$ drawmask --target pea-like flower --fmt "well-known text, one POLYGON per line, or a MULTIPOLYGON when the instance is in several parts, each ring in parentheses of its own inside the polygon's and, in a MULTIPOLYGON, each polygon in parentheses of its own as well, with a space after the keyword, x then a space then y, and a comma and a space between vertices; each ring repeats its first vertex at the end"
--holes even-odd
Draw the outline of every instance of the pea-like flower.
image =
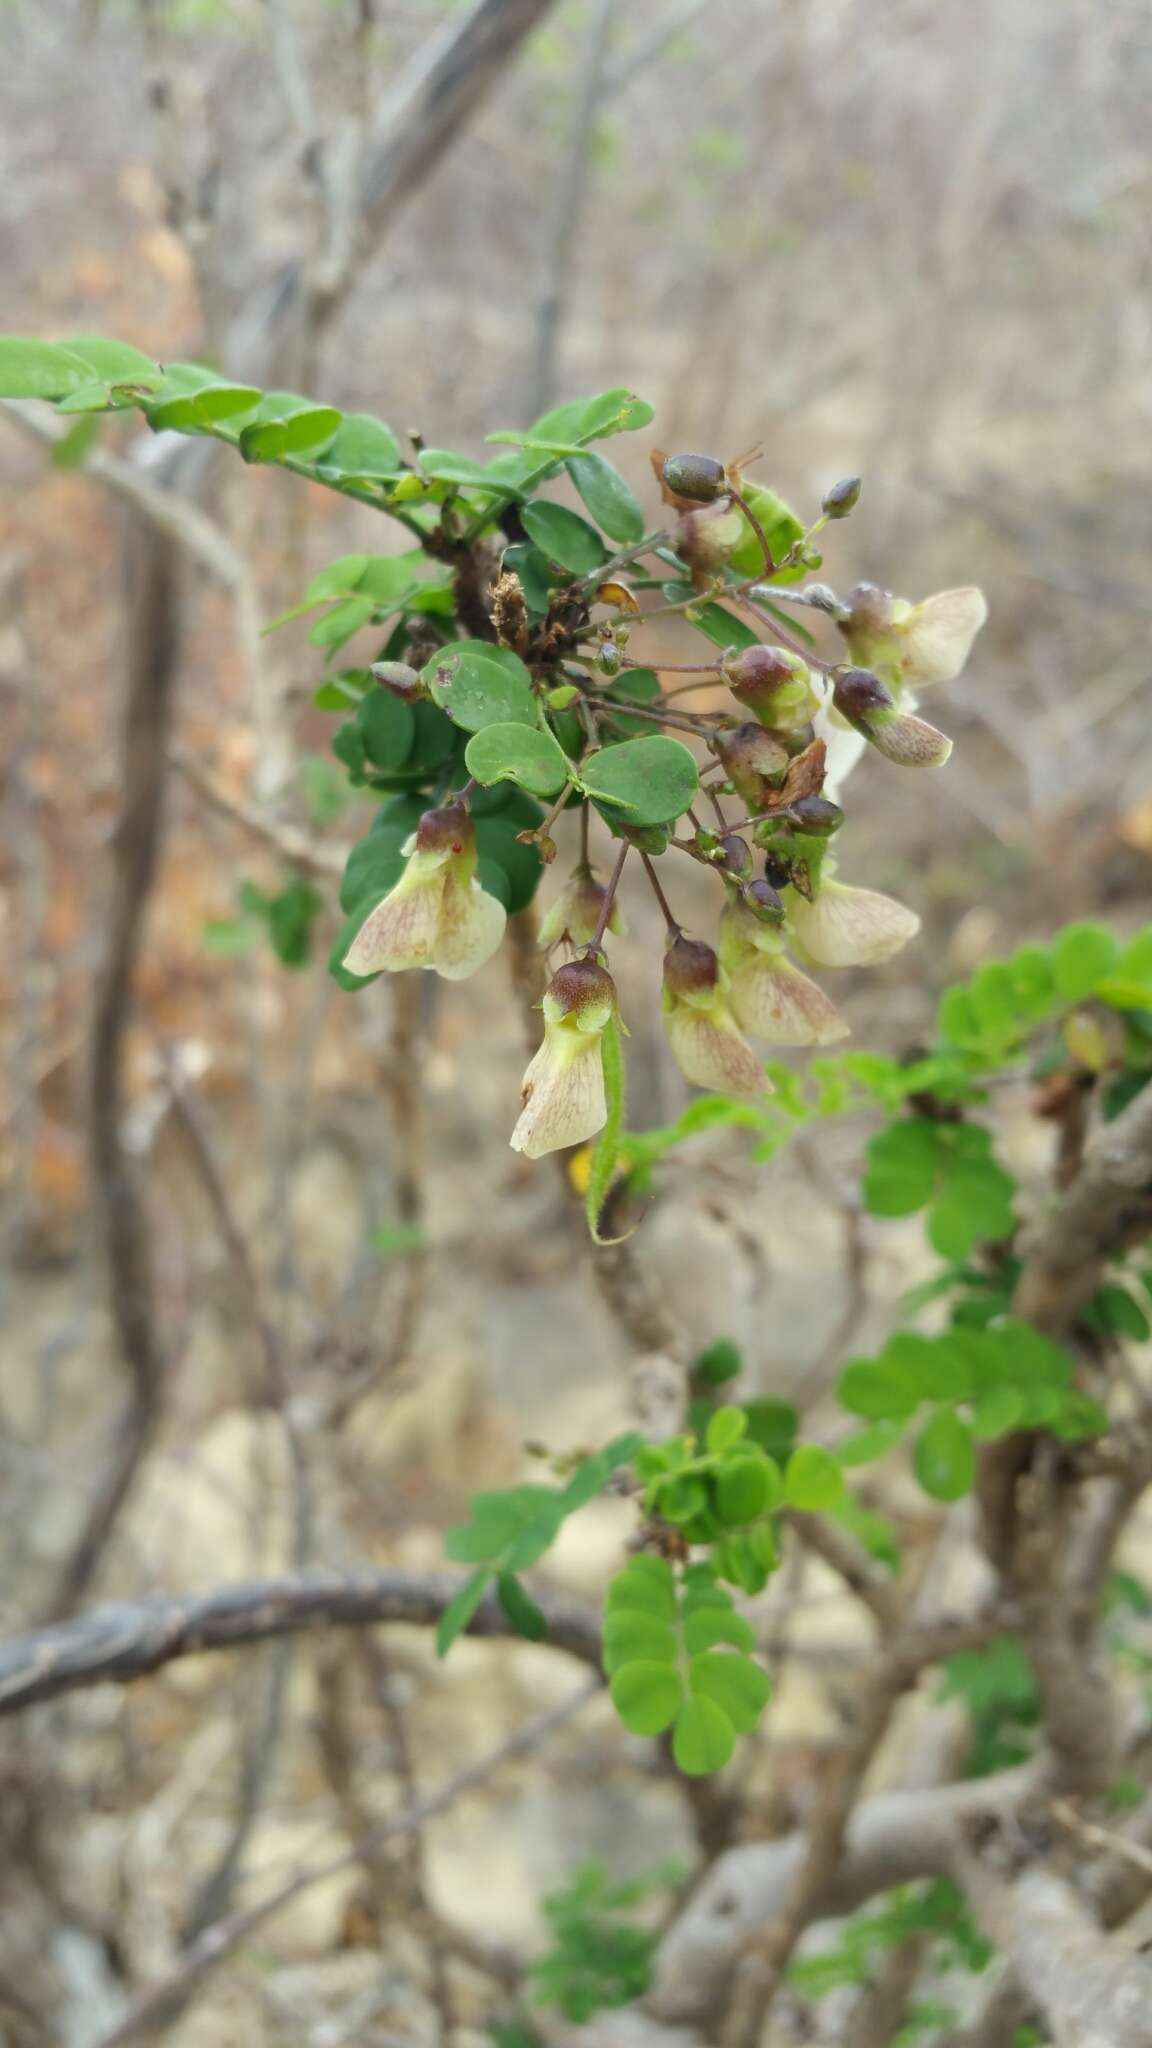
POLYGON ((720 961, 729 978, 729 999, 736 1021, 747 1033, 769 1044, 792 1047, 830 1044, 848 1035, 848 1025, 822 989, 787 958, 784 937, 778 927, 760 921, 737 900, 730 901, 722 914, 720 928, 720 961))
MULTIPOLYGON (((539 930, 539 946, 546 950, 565 939, 575 948, 589 945, 597 933, 607 891, 587 863, 581 863, 575 869, 556 900, 542 919, 539 930)), ((625 934, 626 927, 617 897, 613 904, 606 929, 618 935, 625 934)))
POLYGON ((534 1159, 549 1152, 584 1142, 602 1128, 608 1114, 603 1069, 603 1035, 617 1008, 616 988, 611 976, 594 958, 584 957, 565 964, 553 976, 543 998, 544 1040, 525 1072, 522 1084, 522 1111, 511 1138, 511 1147, 534 1159))
POLYGON ((678 935, 670 944, 665 957, 663 981, 664 1024, 672 1053, 684 1077, 698 1087, 728 1094, 761 1097, 771 1089, 762 1065, 741 1031, 729 1003, 726 980, 715 951, 710 946, 678 935))
POLYGON ((795 891, 788 891, 788 924, 804 958, 819 966, 842 967, 878 965, 895 955, 919 930, 921 920, 910 908, 882 892, 845 885, 825 873, 814 901, 809 901, 795 891))
POLYGON ((840 622, 854 662, 875 672, 890 688, 915 690, 956 679, 964 669, 975 638, 987 619, 987 605, 982 591, 974 586, 941 591, 915 604, 868 584, 860 584, 850 594, 848 616, 840 622))
POLYGON ((941 767, 951 755, 952 741, 935 727, 906 710, 899 709, 897 698, 873 669, 855 668, 835 672, 831 717, 840 716, 888 759, 903 767, 941 767))
POLYGON ((456 800, 424 813, 404 848, 406 868, 387 896, 369 912, 345 955, 342 965, 356 976, 428 967, 449 980, 464 979, 476 971, 499 948, 507 921, 504 907, 481 887, 476 875, 477 855, 474 828, 465 803, 456 800))

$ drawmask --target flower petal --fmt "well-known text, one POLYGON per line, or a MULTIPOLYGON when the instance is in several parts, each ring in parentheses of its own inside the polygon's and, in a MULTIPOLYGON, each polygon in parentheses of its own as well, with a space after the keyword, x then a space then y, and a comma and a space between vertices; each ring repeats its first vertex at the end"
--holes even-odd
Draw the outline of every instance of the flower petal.
POLYGON ((818 965, 833 967, 878 965, 898 952, 919 931, 920 919, 911 909, 882 892, 846 886, 830 878, 824 881, 814 903, 794 894, 788 905, 789 924, 806 958, 818 965))
POLYGON ((439 935, 445 880, 444 871, 413 872, 416 856, 387 896, 370 911, 344 957, 342 965, 356 976, 431 966, 439 935))
POLYGON ((705 1010, 687 1002, 675 1002, 664 1016, 665 1028, 673 1056, 683 1076, 694 1085, 707 1090, 756 1098, 770 1092, 770 1084, 760 1061, 740 1031, 726 1002, 721 999, 705 1010))
POLYGON ((584 1142, 601 1129, 608 1116, 600 1035, 590 1036, 563 1024, 546 1026, 544 1041, 525 1071, 522 1087, 523 1109, 509 1142, 512 1148, 533 1159, 559 1149, 584 1142))
POLYGON ((910 617, 899 630, 903 644, 901 666, 903 679, 909 687, 916 688, 954 680, 963 671, 976 636, 987 620, 987 603, 979 587, 969 586, 936 593, 914 606, 910 617))
POLYGON ((821 988, 781 955, 774 958, 764 954, 748 959, 732 973, 731 1004, 740 1026, 768 1044, 783 1046, 826 1045, 849 1035, 848 1025, 821 988))
POLYGON ((474 879, 461 886, 451 872, 444 893, 438 934, 431 964, 442 977, 451 980, 462 980, 478 970, 501 945, 506 926, 506 912, 503 905, 474 879))

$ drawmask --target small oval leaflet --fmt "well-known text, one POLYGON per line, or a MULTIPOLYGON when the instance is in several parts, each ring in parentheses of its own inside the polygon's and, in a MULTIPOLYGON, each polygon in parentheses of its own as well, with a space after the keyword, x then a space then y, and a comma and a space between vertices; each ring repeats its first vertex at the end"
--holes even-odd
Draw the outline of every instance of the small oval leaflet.
POLYGON ((699 786, 698 768, 692 753, 678 741, 659 734, 604 747, 581 767, 581 780, 588 794, 610 806, 606 813, 610 821, 628 825, 656 825, 669 822, 683 814, 692 803, 699 786))
POLYGON ((570 766, 558 743, 550 734, 536 728, 514 723, 499 723, 486 726, 474 734, 466 749, 465 762, 470 773, 481 783, 488 784, 502 780, 510 780, 535 795, 546 797, 557 795, 569 778, 570 766))
MULTIPOLYGON (((434 700, 457 725, 474 733, 489 725, 515 723, 534 728, 538 723, 538 708, 528 672, 516 655, 482 642, 452 642, 427 663, 422 673, 434 700)), ((496 775, 478 779, 497 780, 496 775)))

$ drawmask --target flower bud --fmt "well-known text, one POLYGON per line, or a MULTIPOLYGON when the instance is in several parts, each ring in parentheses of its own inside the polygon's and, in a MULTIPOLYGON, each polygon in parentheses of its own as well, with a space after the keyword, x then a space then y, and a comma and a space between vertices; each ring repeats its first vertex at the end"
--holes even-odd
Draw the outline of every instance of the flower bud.
MULTIPOLYGON (((741 900, 750 913, 760 922, 770 926, 780 926, 785 920, 785 906, 777 888, 765 878, 745 883, 741 890, 741 900)), ((787 880, 787 871, 785 867, 781 880, 787 880)))
POLYGON ((953 743, 933 726, 909 713, 898 711, 889 690, 871 670, 855 668, 839 673, 834 680, 833 701, 835 709, 884 756, 901 766, 941 766, 949 758, 953 743))
POLYGON ((757 722, 749 721, 715 737, 712 744, 729 780, 753 813, 767 808, 773 792, 779 788, 787 769, 790 756, 786 745, 757 722))
POLYGON ((713 857, 715 866, 727 876, 736 880, 750 878, 753 871, 753 859, 751 850, 746 841, 737 834, 731 833, 723 836, 718 843, 713 857))
POLYGON ((600 642, 595 655, 595 665, 599 673, 607 677, 614 677, 619 673, 622 665, 620 652, 615 640, 605 639, 600 642))
POLYGON ((379 662, 370 666, 370 672, 378 684, 403 701, 413 702, 428 696, 428 691, 418 671, 406 663, 398 662, 379 662))
POLYGON ((838 481, 825 495, 822 505, 823 515, 830 520, 842 519, 850 514, 860 499, 862 480, 859 476, 838 481))
POLYGON ((799 798, 790 807, 790 815, 797 829, 807 836, 822 839, 828 838, 839 830, 844 820, 844 813, 839 806, 822 796, 813 795, 799 798))
POLYGON ((738 701, 747 706, 762 725, 772 728, 789 728, 809 722, 818 703, 812 688, 810 672, 802 657, 783 647, 758 644, 739 650, 728 650, 721 660, 721 671, 738 701))
POLYGON ((712 456, 697 454, 679 454, 666 457, 661 475, 667 488, 681 497, 703 503, 713 502, 725 493, 727 486, 724 465, 712 456))
POLYGON ((703 589, 723 573, 743 531, 742 515, 730 505, 713 504, 683 513, 680 520, 675 551, 689 569, 696 589, 703 589))

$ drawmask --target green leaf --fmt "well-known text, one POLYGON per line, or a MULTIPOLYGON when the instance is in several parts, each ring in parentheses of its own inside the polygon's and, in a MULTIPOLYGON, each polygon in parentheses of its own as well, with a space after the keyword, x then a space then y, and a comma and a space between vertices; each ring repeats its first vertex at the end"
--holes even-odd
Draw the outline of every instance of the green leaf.
POLYGON ((1086 921, 1070 924, 1060 933, 1052 948, 1052 963, 1056 986, 1061 996, 1070 1001, 1079 1001, 1091 994, 1097 982, 1103 979, 1113 967, 1119 950, 1118 943, 1107 928, 1097 923, 1086 921))
POLYGON ((497 1585, 499 1604, 518 1634, 532 1641, 543 1641, 547 1632, 546 1618, 538 1606, 526 1593, 515 1574, 504 1573, 499 1575, 497 1585))
POLYGON ((450 450, 426 449, 419 454, 420 469, 430 479, 484 492, 494 497, 521 500, 525 493, 494 465, 487 467, 450 450))
POLYGON ((393 770, 403 767, 411 752, 416 728, 414 708, 383 687, 375 686, 361 700, 357 714, 357 723, 363 738, 365 756, 372 765, 383 770, 393 770))
POLYGON ((624 1066, 618 1021, 613 1015, 605 1027, 601 1039, 601 1054, 608 1114, 593 1151, 585 1194, 585 1215, 590 1235, 597 1244, 605 1243, 599 1229, 601 1213, 616 1173, 624 1111, 624 1066))
POLYGON ((1134 1296, 1124 1287, 1109 1283, 1098 1288, 1087 1305, 1087 1319, 1097 1328, 1119 1333, 1139 1342, 1146 1342, 1152 1334, 1152 1326, 1146 1313, 1134 1296))
POLYGON ((582 1460, 567 1482, 563 1494, 566 1512, 572 1512, 589 1502, 601 1492, 612 1476, 621 1466, 632 1461, 644 1447, 644 1439, 636 1432, 629 1432, 615 1439, 599 1451, 582 1460))
POLYGON ((745 1435, 747 1428, 747 1418, 742 1408, 731 1405, 718 1408, 708 1422, 706 1433, 706 1446, 710 1452, 722 1452, 732 1447, 745 1435))
POLYGON ((971 1426, 952 1409, 940 1409, 928 1421, 918 1437, 914 1454, 914 1467, 919 1484, 931 1497, 944 1501, 955 1501, 970 1491, 975 1477, 975 1451, 971 1426))
POLYGON ((240 453, 246 461, 275 463, 287 456, 301 456, 321 449, 331 442, 343 417, 337 408, 313 405, 293 394, 273 392, 265 394, 258 407, 256 420, 241 430, 239 438, 240 453))
POLYGON ((37 398, 54 400, 92 380, 88 366, 60 345, 24 337, 0 336, 0 395, 12 398, 37 398))
POLYGON ((520 514, 521 524, 531 540, 548 559, 577 576, 588 576, 599 568, 607 557, 598 533, 582 517, 564 507, 543 500, 535 500, 524 506, 520 514))
POLYGON ((337 650, 344 645, 372 619, 376 604, 370 596, 352 596, 342 601, 315 623, 309 634, 310 643, 316 647, 337 650))
POLYGON ((1026 1401, 1019 1389, 1005 1386, 990 1390, 974 1403, 971 1413, 971 1425, 974 1437, 980 1441, 988 1441, 1017 1428, 1023 1419, 1026 1401))
POLYGON ((978 1244, 1009 1238, 1015 1229, 1014 1199, 1016 1182, 994 1159, 958 1159, 947 1166, 943 1184, 931 1206, 927 1227, 930 1244, 943 1258, 963 1262, 978 1244))
MULTIPOLYGON (((743 1368, 743 1358, 739 1347, 731 1338, 721 1338, 714 1342, 693 1361, 692 1375, 707 1385, 720 1386, 739 1376, 743 1368)), ((745 1410, 745 1420, 747 1425, 747 1414, 745 1410)))
POLYGON ((771 1682, 763 1670, 743 1654, 718 1651, 694 1656, 689 1662, 688 1683, 693 1696, 710 1699, 721 1707, 738 1733, 749 1733, 757 1726, 771 1692, 771 1682))
POLYGON ((630 740, 601 749, 582 764, 581 781, 590 795, 621 807, 620 821, 628 826, 656 825, 675 820, 691 806, 700 785, 695 757, 680 742, 660 734, 647 738, 630 740))
POLYGON ((256 410, 262 395, 258 388, 221 381, 210 381, 199 389, 169 398, 163 395, 147 409, 148 423, 157 432, 168 429, 186 432, 209 432, 224 422, 256 410))
POLYGON ((645 522, 643 509, 628 485, 613 465, 597 452, 567 460, 566 466, 569 476, 592 517, 605 534, 619 543, 635 544, 644 536, 645 522))
POLYGON ((538 796, 549 797, 557 795, 574 772, 557 742, 549 732, 518 723, 495 723, 474 732, 465 750, 465 762, 470 774, 485 786, 506 779, 538 796))
POLYGON ((57 411, 63 415, 93 413, 108 410, 112 402, 112 395, 108 386, 101 381, 92 381, 76 387, 57 403, 57 411))
MULTIPOLYGON (((543 862, 536 845, 521 843, 517 835, 538 825, 543 818, 539 807, 515 791, 524 810, 506 811, 490 817, 476 815, 476 792, 471 803, 476 825, 477 847, 480 858, 501 868, 507 887, 507 907, 510 913, 524 908, 534 897, 543 869, 543 862)), ((505 789, 512 794, 512 784, 493 785, 497 791, 505 789)))
MULTIPOLYGON (((710 641, 722 649, 742 649, 759 644, 759 635, 741 619, 716 602, 693 603, 686 615, 688 621, 710 641)), ((694 596, 692 584, 679 580, 663 584, 663 594, 668 602, 678 604, 694 596)))
POLYGON ((871 1214, 890 1217, 908 1215, 925 1206, 935 1192, 939 1163, 939 1127, 927 1119, 904 1119, 889 1126, 872 1139, 867 1146, 867 1164, 862 1191, 865 1204, 871 1214))
POLYGON ((426 664, 422 673, 434 700, 459 727, 474 733, 489 725, 515 723, 534 728, 539 724, 539 709, 532 690, 530 673, 514 653, 480 642, 464 641, 450 643, 426 664))
POLYGON ((624 1609, 640 1612, 663 1621, 672 1621, 676 1614, 676 1594, 672 1571, 665 1561, 645 1553, 633 1558, 627 1566, 611 1580, 606 1595, 606 1610, 609 1615, 624 1609))
POLYGON ((725 1466, 715 1481, 715 1505, 720 1521, 729 1528, 753 1522, 780 1502, 780 1484, 776 1468, 764 1458, 750 1455, 733 1460, 725 1466))
POLYGON ((481 1568, 472 1575, 451 1600, 441 1616, 436 1635, 437 1657, 443 1658, 459 1635, 467 1626, 483 1599, 493 1575, 489 1568, 481 1568))
POLYGON ((604 719, 603 732, 606 738, 623 740, 635 736, 651 735, 651 721, 629 715, 624 707, 628 702, 648 707, 661 702, 664 694, 657 673, 651 670, 636 669, 623 672, 602 695, 599 701, 606 705, 622 705, 620 712, 604 719))
POLYGON ((729 1608, 705 1605, 685 1614, 683 1626, 685 1643, 690 1655, 695 1656, 720 1644, 730 1645, 737 1649, 749 1652, 756 1648, 755 1633, 748 1622, 729 1608))
POLYGON ((904 1422, 912 1415, 924 1396, 910 1373, 898 1363, 882 1355, 878 1358, 853 1360, 846 1365, 839 1381, 838 1392, 841 1404, 850 1412, 868 1420, 904 1422))
POLYGON ((729 1715, 709 1697, 694 1696, 684 1701, 675 1719, 673 1753, 677 1765, 687 1776, 706 1775, 723 1768, 731 1758, 735 1747, 735 1732, 729 1715))
MULTIPOLYGON (((745 483, 742 493, 764 531, 770 546, 774 562, 779 564, 795 542, 802 538, 805 530, 804 525, 775 492, 761 485, 745 483)), ((764 564, 763 550, 746 518, 743 522, 743 533, 730 558, 730 566, 741 577, 761 574, 764 564)))
POLYGON ((655 415, 652 407, 625 388, 611 390, 588 399, 570 401, 545 413, 529 428, 529 437, 534 440, 583 444, 596 439, 607 438, 618 432, 637 430, 649 424, 655 415))
POLYGON ((610 1676, 625 1663, 638 1661, 662 1663, 675 1666, 678 1655, 677 1636, 673 1626, 651 1615, 624 1608, 617 1608, 606 1613, 603 1632, 604 1666, 610 1676))
POLYGON ((102 337, 71 337, 64 346, 68 356, 76 358, 84 365, 89 374, 111 387, 127 386, 145 391, 160 388, 165 382, 165 373, 153 359, 127 344, 102 337))
POLYGON ((334 439, 323 455, 322 466, 325 471, 370 481, 400 475, 405 468, 396 439, 388 426, 382 421, 367 413, 349 413, 343 415, 334 439))
POLYGON ((622 1665, 612 1678, 610 1689, 613 1703, 625 1727, 637 1736, 655 1736, 665 1731, 676 1720, 683 1696, 682 1682, 676 1669, 661 1662, 634 1661, 622 1665))
POLYGON ((67 471, 81 468, 98 440, 101 432, 101 422, 93 413, 79 418, 53 445, 50 455, 52 466, 59 470, 67 471))
POLYGON ((836 1507, 844 1492, 843 1474, 837 1461, 829 1451, 817 1445, 800 1445, 792 1454, 784 1471, 784 1500, 789 1507, 801 1510, 820 1511, 836 1507))

